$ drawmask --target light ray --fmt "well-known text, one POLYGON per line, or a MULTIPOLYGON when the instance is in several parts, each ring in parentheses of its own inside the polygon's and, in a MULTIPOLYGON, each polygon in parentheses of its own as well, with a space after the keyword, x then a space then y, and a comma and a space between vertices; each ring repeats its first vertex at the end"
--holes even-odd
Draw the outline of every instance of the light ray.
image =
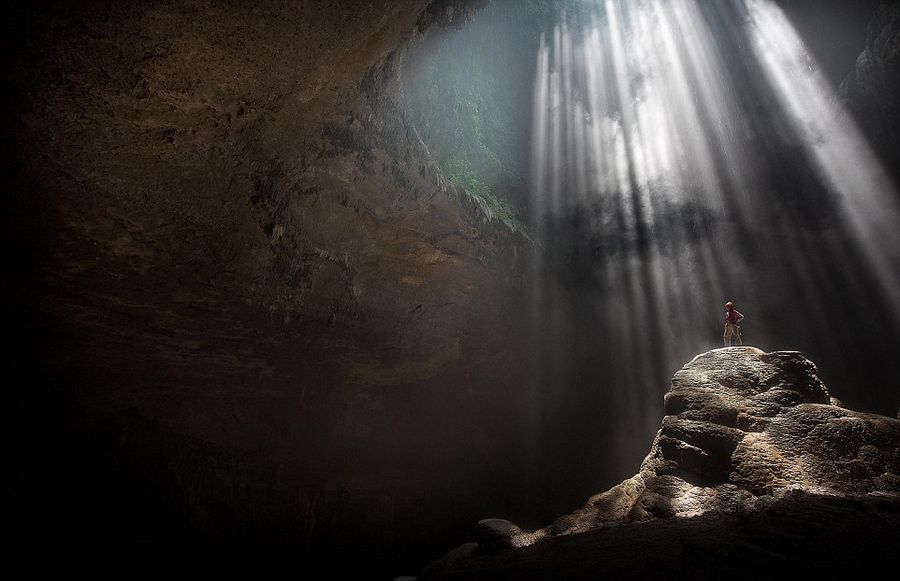
MULTIPOLYGON (((668 377, 690 352, 718 345, 718 310, 724 299, 739 296, 760 305, 794 300, 817 310, 826 308, 830 270, 836 268, 874 277, 877 293, 855 279, 849 291, 860 297, 881 294, 892 299, 894 326, 900 324, 900 231, 896 192, 851 118, 833 102, 832 93, 793 27, 772 0, 727 0, 702 6, 695 0, 601 0, 579 29, 566 19, 554 29, 551 42, 541 41, 536 70, 531 217, 543 245, 534 284, 541 287, 539 308, 547 308, 547 299, 578 302, 572 297, 588 290, 571 288, 562 261, 566 245, 594 244, 597 316, 607 344, 597 346, 612 360, 613 406, 624 411, 615 426, 619 443, 634 439, 637 444, 620 448, 624 457, 645 444, 639 431, 657 424, 659 397, 668 377), (839 211, 816 232, 790 203, 796 186, 771 177, 780 151, 799 146, 807 153, 820 190, 802 194, 818 200, 827 213, 833 203, 839 211), (770 297, 766 281, 786 277, 790 296, 770 297), (776 234, 749 242, 748 237, 761 230, 776 234), (590 232, 569 230, 571 224, 590 224, 590 232), (755 111, 756 103, 774 103, 774 110, 755 111), (816 248, 826 239, 827 255, 816 248)), ((799 330, 799 337, 769 337, 778 343, 804 342, 803 334, 828 334, 827 324, 818 321, 799 330)), ((827 338, 837 352, 841 341, 827 338)))

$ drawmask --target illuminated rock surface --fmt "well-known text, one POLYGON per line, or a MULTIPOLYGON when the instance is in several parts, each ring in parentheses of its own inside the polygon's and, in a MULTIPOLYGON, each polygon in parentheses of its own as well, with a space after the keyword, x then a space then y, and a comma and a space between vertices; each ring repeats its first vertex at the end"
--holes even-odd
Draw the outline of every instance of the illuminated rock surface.
MULTIPOLYGON (((527 570, 541 578, 565 578, 572 574, 639 578, 647 575, 646 563, 678 562, 695 549, 713 552, 699 561, 709 567, 728 556, 760 552, 766 561, 800 560, 831 534, 843 538, 835 556, 819 560, 817 568, 839 566, 844 558, 867 555, 873 548, 898 547, 900 530, 900 421, 883 416, 860 413, 834 405, 827 389, 817 376, 815 365, 796 351, 766 353, 750 346, 715 350, 698 356, 675 374, 665 400, 665 418, 639 473, 609 490, 590 498, 584 507, 535 532, 519 532, 513 524, 490 527, 490 547, 497 547, 498 531, 508 531, 506 547, 534 546, 481 559, 458 561, 459 574, 447 578, 474 578, 489 570, 498 578, 523 578, 527 570), (614 526, 646 522, 642 527, 614 526), (652 547, 652 557, 641 554, 652 547)), ((682 562, 671 572, 697 571, 682 562)), ((440 571, 447 563, 438 563, 432 570, 440 571)), ((654 577, 669 575, 658 571, 654 577)))

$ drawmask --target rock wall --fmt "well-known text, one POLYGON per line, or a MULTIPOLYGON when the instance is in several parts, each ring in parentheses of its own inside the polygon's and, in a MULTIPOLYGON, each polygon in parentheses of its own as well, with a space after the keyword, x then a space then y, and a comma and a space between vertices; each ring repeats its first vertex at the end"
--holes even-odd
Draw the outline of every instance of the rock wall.
POLYGON ((842 103, 852 112, 884 160, 886 166, 896 179, 900 179, 896 168, 900 166, 900 152, 896 146, 897 136, 900 125, 900 50, 900 2, 886 2, 877 8, 868 27, 865 49, 858 56, 855 68, 841 83, 838 96, 842 103))
MULTIPOLYGON (((16 437, 9 462, 17 475, 15 515, 39 536, 43 523, 24 507, 41 506, 40 513, 83 544, 114 543, 123 556, 160 553, 179 561, 177 545, 215 547, 190 567, 230 568, 268 554, 272 570, 296 559, 330 560, 334 550, 366 553, 369 569, 419 556, 442 535, 428 519, 450 526, 473 506, 462 495, 484 477, 488 458, 504 455, 492 430, 507 429, 485 419, 508 399, 505 344, 515 321, 523 241, 485 219, 436 174, 405 116, 398 88, 406 48, 433 26, 458 26, 471 18, 480 2, 198 2, 47 2, 18 7, 5 19, 4 214, 10 256, 3 276, 17 345, 7 353, 7 369, 31 368, 9 403, 16 416, 6 427, 16 437)), ((341 567, 363 566, 349 559, 341 567)))

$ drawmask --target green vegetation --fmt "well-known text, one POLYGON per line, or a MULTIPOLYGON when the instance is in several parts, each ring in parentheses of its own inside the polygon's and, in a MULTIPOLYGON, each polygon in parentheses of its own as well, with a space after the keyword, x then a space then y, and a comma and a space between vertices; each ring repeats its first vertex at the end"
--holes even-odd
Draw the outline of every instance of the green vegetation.
POLYGON ((564 17, 576 22, 584 21, 593 5, 579 0, 548 2, 541 0, 495 0, 478 12, 475 21, 459 31, 434 32, 411 54, 405 82, 408 106, 417 131, 446 179, 466 192, 490 220, 499 220, 511 230, 527 236, 524 214, 527 198, 527 172, 530 150, 530 127, 535 61, 541 33, 552 35, 553 28, 564 17))
POLYGON ((528 237, 523 215, 526 198, 525 169, 528 155, 533 59, 533 51, 522 47, 534 40, 517 32, 518 26, 507 26, 507 37, 501 41, 477 21, 462 31, 428 40, 414 58, 406 85, 408 102, 417 131, 429 149, 440 171, 449 182, 463 190, 489 220, 498 220, 512 231, 528 237))
POLYGON ((469 198, 475 202, 488 219, 497 219, 512 231, 520 234, 530 239, 527 228, 520 218, 517 209, 508 202, 497 195, 491 187, 478 177, 466 160, 450 160, 445 166, 441 167, 442 172, 451 183, 464 190, 469 198))

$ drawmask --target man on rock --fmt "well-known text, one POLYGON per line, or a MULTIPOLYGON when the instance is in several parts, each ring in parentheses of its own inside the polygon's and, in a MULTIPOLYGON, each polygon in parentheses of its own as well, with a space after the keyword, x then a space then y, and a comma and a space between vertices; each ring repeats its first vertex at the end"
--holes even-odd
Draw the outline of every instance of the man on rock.
POLYGON ((742 345, 739 323, 744 319, 744 316, 734 308, 733 302, 729 301, 725 304, 726 313, 725 318, 724 343, 726 347, 737 345, 742 345))

